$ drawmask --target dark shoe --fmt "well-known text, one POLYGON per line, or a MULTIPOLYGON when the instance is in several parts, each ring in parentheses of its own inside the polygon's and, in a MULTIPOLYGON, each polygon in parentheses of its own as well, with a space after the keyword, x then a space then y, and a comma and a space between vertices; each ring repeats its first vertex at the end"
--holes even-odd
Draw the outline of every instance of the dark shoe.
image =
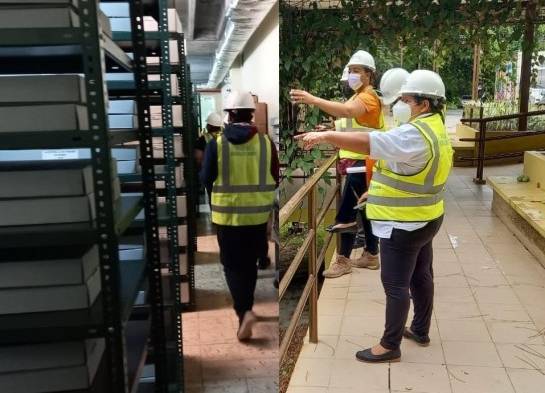
POLYGON ((266 258, 259 258, 258 261, 258 268, 261 270, 266 270, 271 264, 271 259, 268 257, 264 257, 266 258))
POLYGON ((416 334, 409 328, 405 328, 403 335, 406 338, 414 340, 418 345, 425 347, 429 346, 430 342, 430 340, 429 336, 421 336, 416 334))
POLYGON ((356 233, 358 229, 355 221, 348 226, 340 227, 336 226, 340 224, 333 224, 326 227, 326 231, 334 233, 356 233))
POLYGON ((356 353, 356 358, 360 361, 372 363, 393 362, 400 362, 401 353, 399 349, 390 351, 384 354, 380 355, 375 355, 371 353, 371 348, 363 350, 356 353))

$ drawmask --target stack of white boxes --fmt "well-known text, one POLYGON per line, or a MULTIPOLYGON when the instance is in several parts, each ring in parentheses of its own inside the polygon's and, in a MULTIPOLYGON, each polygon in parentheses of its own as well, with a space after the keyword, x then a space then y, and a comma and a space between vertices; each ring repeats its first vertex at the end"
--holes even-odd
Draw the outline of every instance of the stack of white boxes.
MULTIPOLYGON (((0 184, 10 184, 10 187, 3 187, 0 191, 0 227, 55 224, 82 223, 89 223, 96 218, 92 168, 90 163, 86 161, 55 161, 19 162, 3 162, 0 167, 0 184)), ((112 166, 112 178, 113 200, 116 201, 120 196, 120 188, 115 162, 112 166)))
MULTIPOLYGON (((0 13, 0 28, 16 28, 21 29, 28 28, 32 29, 45 28, 77 28, 81 26, 80 18, 76 11, 77 4, 77 0, 51 1, 32 1, 33 7, 28 6, 29 1, 7 1, 5 0, 1 3, 9 3, 9 7, 3 8, 0 13)), ((98 17, 100 26, 103 32, 110 38, 112 30, 108 19, 103 12, 99 12, 98 17)))
POLYGON ((85 389, 89 388, 92 384, 105 349, 105 342, 103 338, 80 341, 0 347, 0 391, 7 393, 38 393, 85 389))
MULTIPOLYGON (((128 2, 102 2, 100 5, 102 11, 110 20, 111 27, 112 31, 121 32, 131 32, 130 9, 128 2)), ((181 21, 177 12, 175 9, 168 9, 168 22, 169 32, 176 33, 180 33, 183 31, 181 21)), ((145 15, 144 20, 144 27, 145 31, 158 31, 158 22, 153 18, 145 15)))
MULTIPOLYGON (((20 162, 0 162, 0 184, 9 184, 11 187, 1 187, 0 192, 0 227, 6 227, 42 225, 45 231, 49 225, 87 223, 91 226, 96 217, 92 167, 89 161, 60 161, 20 162)), ((62 261, 63 265, 73 266, 74 271, 67 270, 66 274, 57 275, 60 264, 56 264, 62 257, 32 265, 42 268, 43 272, 34 278, 25 275, 16 264, 0 264, 0 273, 5 277, 11 277, 9 281, 0 286, 0 314, 7 314, 39 312, 87 308, 92 305, 100 291, 100 273, 98 267, 98 254, 96 248, 92 248, 62 261), (13 276, 10 269, 14 269, 22 275, 19 281, 17 275, 13 276)), ((114 164, 112 168, 112 197, 115 202, 120 196, 120 187, 114 164)))
POLYGON ((138 129, 138 122, 136 105, 134 100, 109 100, 108 112, 109 128, 112 129, 138 129))
POLYGON ((0 106, 0 134, 4 132, 59 131, 67 131, 84 132, 89 130, 89 125, 86 105, 86 94, 84 77, 80 75, 36 75, 10 76, 0 76, 0 104, 10 102, 11 106, 0 106))
MULTIPOLYGON (((48 226, 75 223, 90 223, 94 218, 94 193, 92 168, 89 160, 53 160, 55 161, 0 162, 0 183, 10 187, 0 187, 0 226, 14 226, 41 225, 46 231, 48 226)), ((42 252, 39 257, 15 257, 0 264, 0 314, 22 314, 87 309, 95 303, 101 291, 101 279, 98 246, 92 245, 86 247, 68 248, 54 253, 42 252)), ((92 384, 105 349, 105 339, 90 339, 81 341, 8 346, 0 348, 0 392, 33 393, 86 389, 92 384)), ((112 167, 114 200, 119 198, 119 183, 117 179, 114 162, 112 167)), ((37 152, 19 153, 21 158, 31 156, 37 152)), ((65 150, 63 154, 74 154, 74 151, 65 150)), ((38 151, 43 155, 46 151, 38 151)))

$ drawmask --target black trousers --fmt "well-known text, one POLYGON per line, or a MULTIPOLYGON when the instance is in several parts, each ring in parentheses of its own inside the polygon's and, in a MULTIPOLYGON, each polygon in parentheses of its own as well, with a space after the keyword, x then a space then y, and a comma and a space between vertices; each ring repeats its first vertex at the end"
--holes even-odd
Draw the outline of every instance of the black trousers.
POLYGON ((380 344, 385 348, 392 350, 398 349, 401 343, 402 337, 410 306, 410 296, 412 296, 414 307, 414 318, 410 326, 411 330, 418 335, 428 335, 430 327, 433 305, 434 290, 432 262, 433 258, 432 240, 437 233, 443 221, 442 216, 437 219, 428 223, 425 227, 415 231, 407 231, 394 228, 390 239, 380 239, 381 270, 381 278, 386 295, 386 317, 385 330, 380 344))
POLYGON ((227 284, 231 294, 235 311, 241 321, 245 312, 252 310, 257 279, 257 259, 262 255, 267 247, 267 223, 259 225, 251 226, 229 226, 217 225, 217 238, 220 250, 220 260, 223 266, 227 284))
MULTIPOLYGON (((363 230, 365 234, 366 250, 374 255, 378 253, 378 238, 372 233, 371 224, 367 218, 364 211, 352 209, 357 205, 357 201, 360 196, 367 191, 366 177, 364 173, 346 174, 346 179, 342 194, 341 204, 336 217, 336 223, 349 223, 355 221, 358 213, 363 224, 363 230)), ((345 233, 340 234, 341 241, 339 253, 349 259, 352 252, 356 235, 355 233, 345 233)), ((358 160, 353 167, 361 167, 365 165, 365 160, 358 160)))

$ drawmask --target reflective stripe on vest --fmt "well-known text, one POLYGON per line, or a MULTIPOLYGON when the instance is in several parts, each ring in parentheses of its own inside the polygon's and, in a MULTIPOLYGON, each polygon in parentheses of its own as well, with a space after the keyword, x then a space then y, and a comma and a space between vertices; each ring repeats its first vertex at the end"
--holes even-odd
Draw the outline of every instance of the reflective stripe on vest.
POLYGON ((386 166, 386 162, 381 160, 376 166, 370 186, 366 212, 368 218, 374 220, 409 221, 430 221, 442 215, 444 211, 443 205, 444 187, 452 165, 452 150, 448 136, 440 115, 436 114, 428 117, 419 119, 410 123, 417 128, 429 144, 430 153, 430 159, 421 172, 411 175, 403 175, 392 172, 386 166))
POLYGON ((212 221, 217 224, 234 226, 255 225, 266 223, 273 204, 276 185, 270 171, 272 149, 265 136, 257 134, 243 145, 231 145, 225 136, 218 137, 218 161, 222 163, 218 170, 218 177, 214 183, 212 191, 212 221), (240 165, 240 171, 235 170, 240 165))
MULTIPOLYGON (((375 128, 361 125, 353 118, 342 118, 339 120, 339 130, 343 132, 367 132, 381 130, 385 130, 385 124, 383 112, 381 107, 379 118, 379 127, 375 128)), ((339 149, 339 158, 344 159, 342 158, 357 160, 364 160, 369 156, 365 154, 358 153, 343 149, 339 149)), ((357 96, 357 93, 349 99, 354 100, 357 96)))

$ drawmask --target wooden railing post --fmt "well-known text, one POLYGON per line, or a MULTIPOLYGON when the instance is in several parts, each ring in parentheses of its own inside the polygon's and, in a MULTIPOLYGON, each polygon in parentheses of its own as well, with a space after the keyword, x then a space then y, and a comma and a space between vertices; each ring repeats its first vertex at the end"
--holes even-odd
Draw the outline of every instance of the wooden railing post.
MULTIPOLYGON (((308 252, 308 274, 305 286, 280 344, 280 362, 284 361, 304 310, 308 302, 310 315, 309 326, 309 334, 310 342, 318 343, 318 284, 317 275, 323 261, 332 238, 331 234, 327 236, 321 249, 318 254, 316 238, 317 228, 324 220, 327 212, 336 196, 339 204, 339 188, 335 187, 335 193, 325 200, 320 212, 317 211, 316 186, 322 176, 327 175, 329 170, 336 162, 336 157, 331 156, 318 168, 306 183, 281 208, 279 214, 279 223, 281 227, 287 223, 293 213, 299 208, 306 197, 308 205, 308 232, 302 245, 280 281, 279 286, 279 301, 282 300, 289 286, 304 257, 308 252)), ((338 182, 340 177, 336 176, 338 182)))
POLYGON ((474 179, 474 183, 479 184, 485 184, 486 180, 483 179, 484 161, 486 137, 486 125, 487 123, 485 119, 483 119, 483 113, 484 107, 481 106, 480 111, 479 136, 479 145, 477 161, 477 173, 474 179))
POLYGON ((315 234, 312 238, 309 248, 308 265, 308 271, 309 277, 312 277, 313 283, 309 298, 309 341, 313 343, 318 343, 318 337, 317 314, 318 307, 317 303, 318 299, 317 265, 317 245, 316 238, 317 234, 316 215, 316 186, 313 185, 308 195, 308 218, 309 230, 312 230, 315 234))

